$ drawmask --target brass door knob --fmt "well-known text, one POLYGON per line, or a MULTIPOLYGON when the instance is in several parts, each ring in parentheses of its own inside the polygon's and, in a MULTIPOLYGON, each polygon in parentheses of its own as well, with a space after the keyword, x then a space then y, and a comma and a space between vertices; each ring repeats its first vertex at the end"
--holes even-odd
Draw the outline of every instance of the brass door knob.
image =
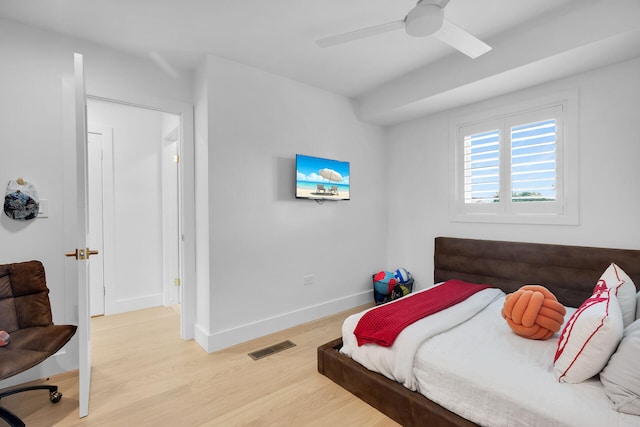
POLYGON ((74 258, 78 259, 78 249, 73 250, 75 251, 66 252, 65 255, 67 257, 76 257, 74 258))
POLYGON ((75 249, 75 251, 65 253, 65 256, 69 257, 73 257, 77 259, 88 259, 92 255, 96 255, 100 252, 97 250, 91 250, 88 248, 84 248, 86 249, 75 249))

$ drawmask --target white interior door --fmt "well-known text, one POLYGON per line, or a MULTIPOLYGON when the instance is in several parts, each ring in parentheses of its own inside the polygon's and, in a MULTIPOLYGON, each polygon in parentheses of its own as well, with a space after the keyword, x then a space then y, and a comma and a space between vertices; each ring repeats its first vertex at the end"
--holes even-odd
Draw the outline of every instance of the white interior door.
POLYGON ((88 415, 89 399, 91 376, 91 340, 89 303, 90 299, 88 258, 89 254, 88 246, 87 209, 87 137, 86 114, 86 96, 84 76, 83 55, 75 53, 74 58, 74 77, 75 123, 76 157, 77 210, 76 245, 76 255, 78 290, 78 323, 79 345, 79 416, 84 417, 88 415))

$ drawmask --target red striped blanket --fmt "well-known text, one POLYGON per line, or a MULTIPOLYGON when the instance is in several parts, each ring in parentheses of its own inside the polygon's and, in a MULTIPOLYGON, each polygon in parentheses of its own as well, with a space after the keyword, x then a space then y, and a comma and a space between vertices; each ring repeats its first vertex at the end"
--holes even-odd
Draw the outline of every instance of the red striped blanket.
POLYGON ((406 327, 420 319, 450 307, 466 299, 475 293, 493 286, 475 284, 457 280, 450 280, 442 284, 416 294, 400 299, 395 302, 380 306, 364 314, 356 326, 354 332, 359 346, 370 343, 374 343, 386 347, 392 346, 399 333, 406 327))

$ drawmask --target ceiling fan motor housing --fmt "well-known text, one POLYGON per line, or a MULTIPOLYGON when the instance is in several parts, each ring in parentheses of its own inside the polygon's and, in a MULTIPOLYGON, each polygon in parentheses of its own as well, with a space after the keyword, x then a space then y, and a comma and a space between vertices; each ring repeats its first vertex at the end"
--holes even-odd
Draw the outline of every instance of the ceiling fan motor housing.
POLYGON ((408 13, 405 19, 405 26, 407 34, 418 37, 432 35, 442 27, 444 19, 444 12, 443 8, 435 4, 425 4, 421 2, 417 4, 417 6, 408 13))

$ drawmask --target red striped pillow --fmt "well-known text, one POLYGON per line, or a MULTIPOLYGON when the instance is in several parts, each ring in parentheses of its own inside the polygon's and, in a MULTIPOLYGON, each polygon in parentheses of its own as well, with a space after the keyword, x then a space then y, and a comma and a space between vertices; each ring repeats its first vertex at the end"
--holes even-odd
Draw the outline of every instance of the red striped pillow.
POLYGON ((614 293, 607 288, 594 294, 582 304, 567 322, 560 336, 556 353, 554 359, 554 372, 560 382, 579 383, 599 373, 605 366, 622 338, 623 330, 623 322, 622 313, 614 293))

